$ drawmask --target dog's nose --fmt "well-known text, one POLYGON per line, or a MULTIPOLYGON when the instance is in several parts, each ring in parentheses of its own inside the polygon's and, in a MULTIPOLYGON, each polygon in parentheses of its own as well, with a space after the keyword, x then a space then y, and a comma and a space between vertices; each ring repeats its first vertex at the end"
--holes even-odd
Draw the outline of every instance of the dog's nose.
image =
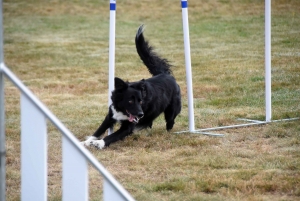
POLYGON ((145 115, 144 114, 143 112, 139 112, 138 115, 139 118, 141 118, 145 115))

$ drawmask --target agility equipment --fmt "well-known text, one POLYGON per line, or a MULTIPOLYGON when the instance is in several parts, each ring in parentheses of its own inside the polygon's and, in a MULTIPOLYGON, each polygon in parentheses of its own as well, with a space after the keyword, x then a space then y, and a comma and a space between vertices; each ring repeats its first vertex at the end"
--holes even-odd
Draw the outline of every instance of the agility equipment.
MULTIPOLYGON (((219 130, 237 128, 265 124, 275 122, 297 120, 300 118, 295 118, 276 120, 272 120, 271 85, 271 0, 265 0, 265 121, 254 120, 246 119, 237 119, 242 121, 251 122, 240 124, 227 126, 215 127, 195 130, 194 113, 193 93, 192 74, 191 62, 190 45, 189 33, 188 10, 188 0, 181 0, 182 14, 182 18, 184 38, 185 61, 186 73, 187 90, 188 102, 188 108, 189 130, 185 131, 175 132, 178 133, 195 133, 208 135, 215 136, 223 136, 223 134, 210 133, 210 131, 215 131, 219 130)), ((114 88, 113 77, 114 79, 115 45, 115 24, 116 0, 110 0, 110 15, 109 56, 109 102, 111 105, 110 98, 111 92, 114 88)))

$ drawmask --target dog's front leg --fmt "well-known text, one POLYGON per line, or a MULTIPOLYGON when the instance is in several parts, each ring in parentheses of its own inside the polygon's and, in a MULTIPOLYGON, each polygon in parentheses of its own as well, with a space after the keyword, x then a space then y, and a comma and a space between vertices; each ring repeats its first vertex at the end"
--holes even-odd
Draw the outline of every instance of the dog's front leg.
POLYGON ((111 114, 109 113, 106 117, 102 123, 92 136, 89 136, 86 141, 81 142, 81 144, 88 147, 94 144, 92 143, 97 140, 107 129, 113 126, 116 122, 117 121, 113 119, 111 114))
POLYGON ((81 144, 87 147, 91 146, 92 144, 93 146, 93 141, 95 141, 99 138, 92 136, 88 136, 86 140, 81 142, 81 144))
POLYGON ((113 133, 107 136, 101 140, 96 140, 91 143, 97 148, 102 149, 105 147, 110 145, 110 144, 123 139, 127 136, 133 133, 133 132, 135 125, 136 124, 127 121, 123 121, 121 124, 121 125, 120 129, 113 133))
POLYGON ((116 122, 116 120, 112 118, 112 115, 110 114, 108 114, 102 123, 99 127, 95 132, 93 135, 94 137, 98 138, 103 134, 104 134, 107 129, 113 126, 114 126, 114 125, 116 122))

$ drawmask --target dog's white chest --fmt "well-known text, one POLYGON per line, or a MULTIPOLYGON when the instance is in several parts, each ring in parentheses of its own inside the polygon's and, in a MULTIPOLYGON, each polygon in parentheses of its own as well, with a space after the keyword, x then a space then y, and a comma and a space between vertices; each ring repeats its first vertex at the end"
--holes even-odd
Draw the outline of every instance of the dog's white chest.
POLYGON ((128 120, 128 116, 123 114, 122 112, 119 112, 115 110, 114 106, 111 106, 112 111, 113 113, 113 117, 112 118, 118 121, 124 120, 128 120))

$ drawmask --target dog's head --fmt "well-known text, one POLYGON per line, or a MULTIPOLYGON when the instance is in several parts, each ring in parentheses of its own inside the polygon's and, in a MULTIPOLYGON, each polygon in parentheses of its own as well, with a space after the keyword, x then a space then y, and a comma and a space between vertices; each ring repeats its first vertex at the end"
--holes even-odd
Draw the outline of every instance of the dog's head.
POLYGON ((139 83, 135 83, 134 85, 130 85, 129 83, 124 81, 121 79, 116 77, 115 80, 115 89, 112 93, 111 97, 114 107, 118 112, 122 112, 123 114, 128 116, 128 121, 136 123, 138 123, 139 119, 143 117, 144 115, 142 108, 143 100, 143 89, 144 81, 140 81, 139 83))

